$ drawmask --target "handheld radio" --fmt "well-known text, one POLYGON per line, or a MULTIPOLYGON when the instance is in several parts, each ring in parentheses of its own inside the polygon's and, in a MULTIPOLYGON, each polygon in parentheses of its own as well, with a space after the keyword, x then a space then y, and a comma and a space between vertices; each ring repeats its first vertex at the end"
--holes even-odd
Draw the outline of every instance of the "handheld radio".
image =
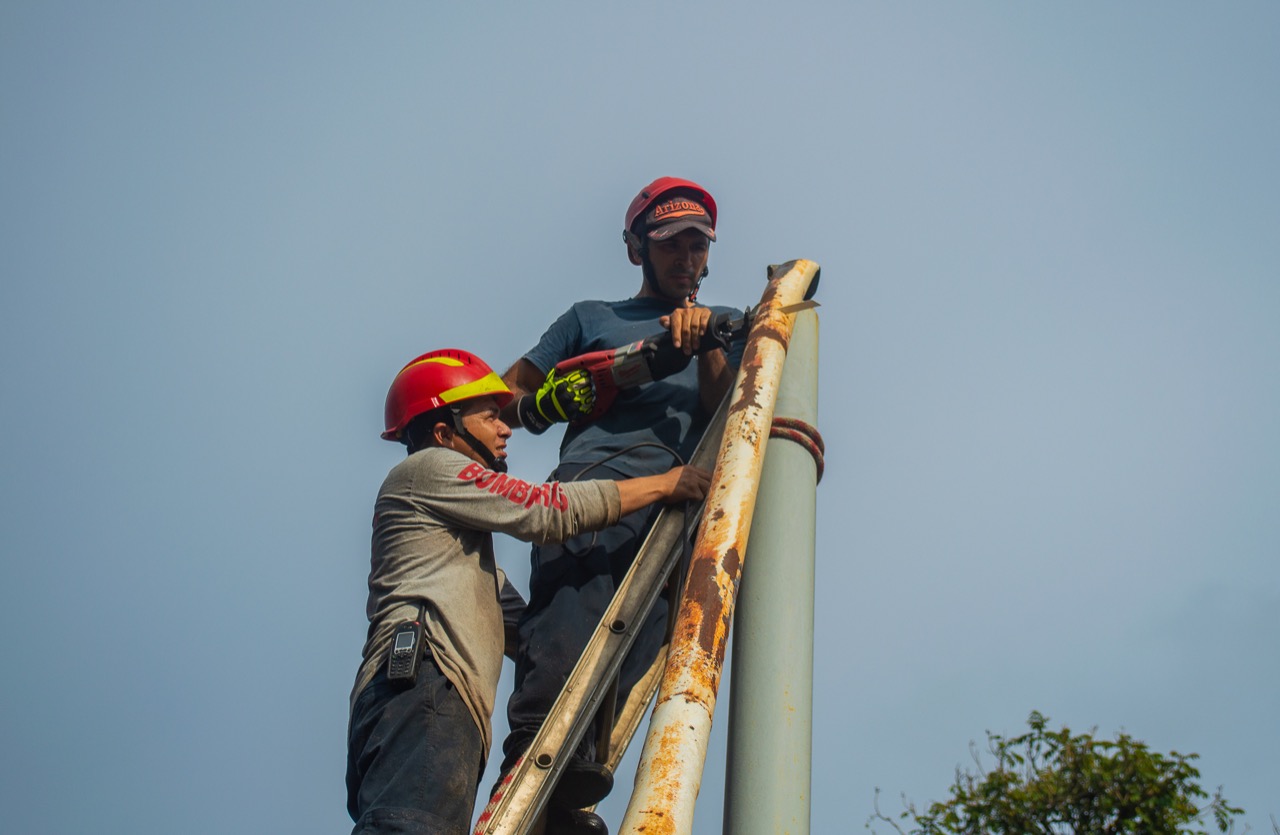
POLYGON ((418 618, 412 621, 407 621, 398 626, 393 636, 388 665, 388 680, 416 680, 420 661, 423 654, 423 619, 421 609, 418 618))

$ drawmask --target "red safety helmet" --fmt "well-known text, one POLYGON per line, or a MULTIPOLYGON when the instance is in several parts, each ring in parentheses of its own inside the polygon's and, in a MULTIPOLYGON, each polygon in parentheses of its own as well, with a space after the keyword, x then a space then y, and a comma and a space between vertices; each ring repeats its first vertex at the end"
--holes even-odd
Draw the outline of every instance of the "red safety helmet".
POLYGON ((484 396, 494 396, 500 408, 509 403, 513 395, 501 379, 484 361, 467 351, 450 349, 427 352, 416 358, 401 369, 391 385, 385 403, 385 430, 380 437, 387 440, 399 441, 403 431, 413 418, 437 408, 484 396))
POLYGON ((710 217, 711 229, 715 230, 717 218, 717 209, 715 200, 708 191, 696 183, 686 179, 671 177, 660 177, 641 190, 631 202, 625 216, 624 237, 632 249, 639 249, 639 241, 633 241, 633 224, 667 193, 678 190, 691 192, 697 200, 705 206, 710 217))

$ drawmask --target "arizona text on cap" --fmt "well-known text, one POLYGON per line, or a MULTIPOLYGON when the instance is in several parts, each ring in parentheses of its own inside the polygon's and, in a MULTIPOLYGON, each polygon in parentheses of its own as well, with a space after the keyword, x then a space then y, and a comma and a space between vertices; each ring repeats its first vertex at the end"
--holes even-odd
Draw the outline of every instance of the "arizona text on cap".
POLYGON ((645 222, 647 237, 653 240, 663 240, 691 228, 696 228, 712 241, 717 240, 710 215, 704 205, 694 198, 687 196, 675 195, 655 205, 646 215, 645 222))

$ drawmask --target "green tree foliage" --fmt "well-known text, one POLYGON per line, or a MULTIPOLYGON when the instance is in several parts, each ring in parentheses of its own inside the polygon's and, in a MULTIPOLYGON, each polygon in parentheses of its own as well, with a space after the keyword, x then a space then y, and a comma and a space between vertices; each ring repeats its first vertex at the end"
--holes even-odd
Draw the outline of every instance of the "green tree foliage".
POLYGON ((874 832, 873 822, 889 823, 900 835, 1205 835, 1204 822, 1210 818, 1220 833, 1232 829, 1232 817, 1244 811, 1229 805, 1219 789, 1211 797, 1198 785, 1199 772, 1192 764, 1197 754, 1160 754, 1122 732, 1115 741, 1096 739, 1092 733, 1072 734, 1069 729, 1047 730, 1048 719, 1034 711, 1027 720, 1031 731, 1008 739, 988 732, 988 747, 995 760, 994 767, 985 770, 975 750, 976 771, 957 771, 949 800, 933 803, 923 813, 907 802, 898 822, 882 814, 878 806, 866 826, 874 832))

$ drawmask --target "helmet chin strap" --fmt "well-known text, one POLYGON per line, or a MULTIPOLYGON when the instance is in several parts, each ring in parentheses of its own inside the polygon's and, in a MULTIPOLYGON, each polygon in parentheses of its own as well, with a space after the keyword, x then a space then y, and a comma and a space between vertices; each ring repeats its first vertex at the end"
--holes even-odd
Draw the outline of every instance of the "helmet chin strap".
POLYGON ((453 417, 455 433, 465 441, 481 458, 489 470, 501 473, 507 473, 507 463, 505 459, 498 459, 487 446, 481 442, 465 428, 459 410, 451 408, 450 411, 453 417))
POLYGON ((709 274, 709 268, 705 266, 696 280, 692 289, 688 296, 690 302, 696 302, 701 283, 709 274))

